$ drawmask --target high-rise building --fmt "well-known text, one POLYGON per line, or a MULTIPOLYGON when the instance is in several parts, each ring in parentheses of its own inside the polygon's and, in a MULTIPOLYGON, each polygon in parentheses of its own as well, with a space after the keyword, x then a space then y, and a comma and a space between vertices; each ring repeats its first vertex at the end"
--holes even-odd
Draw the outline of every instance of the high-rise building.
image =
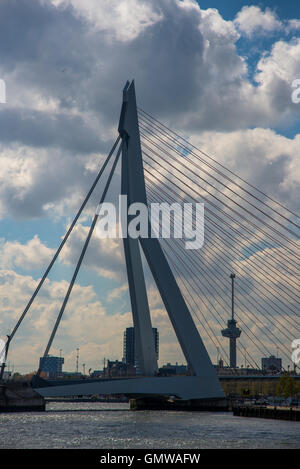
POLYGON ((124 331, 123 350, 123 360, 126 364, 134 366, 135 362, 135 342, 134 331, 134 327, 129 327, 124 331))
POLYGON ((55 377, 56 376, 62 374, 62 366, 64 362, 64 358, 60 357, 56 357, 54 356, 48 355, 45 359, 41 356, 39 366, 42 372, 45 372, 49 374, 49 376, 55 377))
POLYGON ((156 328, 152 328, 154 337, 155 350, 156 356, 157 362, 159 358, 159 336, 158 329, 156 328))
MULTIPOLYGON (((123 352, 123 360, 127 365, 138 366, 137 361, 135 347, 135 338, 134 327, 129 327, 124 331, 123 352)), ((158 361, 159 355, 159 333, 157 328, 152 328, 153 332, 155 347, 156 357, 158 361)))

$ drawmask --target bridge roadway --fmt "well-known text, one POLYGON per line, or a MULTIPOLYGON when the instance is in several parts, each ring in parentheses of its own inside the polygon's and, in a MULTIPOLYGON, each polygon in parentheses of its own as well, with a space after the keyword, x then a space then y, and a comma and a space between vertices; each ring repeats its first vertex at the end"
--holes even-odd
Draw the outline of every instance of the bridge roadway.
MULTIPOLYGON (((32 382, 32 386, 42 397, 63 397, 81 395, 109 394, 113 395, 118 394, 124 394, 131 397, 156 395, 171 396, 176 396, 182 399, 204 399, 211 398, 211 388, 210 377, 187 376, 181 375, 179 376, 143 377, 139 376, 129 377, 125 377, 103 378, 99 379, 91 378, 46 380, 42 378, 34 377, 32 382)), ((249 388, 252 394, 262 392, 266 394, 274 392, 280 375, 219 375, 219 379, 225 394, 236 393, 240 394, 241 390, 245 387, 249 388)), ((300 384, 300 375, 294 375, 295 381, 300 384)), ((214 398, 221 398, 224 396, 215 394, 214 398)))
POLYGON ((179 398, 187 400, 192 399, 224 399, 223 391, 219 392, 216 389, 212 396, 212 387, 211 376, 178 376, 158 377, 125 377, 105 379, 91 379, 89 378, 77 380, 73 379, 63 380, 45 380, 35 376, 32 381, 32 386, 34 390, 44 397, 73 396, 79 395, 112 394, 123 394, 134 397, 139 396, 175 396, 179 398))

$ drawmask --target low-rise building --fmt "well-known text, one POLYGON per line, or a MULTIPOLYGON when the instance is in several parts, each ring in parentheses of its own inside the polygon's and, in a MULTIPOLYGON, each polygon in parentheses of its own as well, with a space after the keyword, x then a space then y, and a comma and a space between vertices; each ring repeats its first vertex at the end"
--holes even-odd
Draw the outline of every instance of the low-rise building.
POLYGON ((159 369, 159 374, 162 375, 186 375, 188 371, 188 370, 187 366, 182 364, 180 365, 176 362, 175 366, 170 363, 168 363, 160 368, 159 369))
POLYGON ((269 356, 271 357, 261 359, 262 366, 262 370, 269 373, 272 372, 278 373, 279 372, 282 370, 282 359, 280 358, 278 358, 273 355, 269 356))

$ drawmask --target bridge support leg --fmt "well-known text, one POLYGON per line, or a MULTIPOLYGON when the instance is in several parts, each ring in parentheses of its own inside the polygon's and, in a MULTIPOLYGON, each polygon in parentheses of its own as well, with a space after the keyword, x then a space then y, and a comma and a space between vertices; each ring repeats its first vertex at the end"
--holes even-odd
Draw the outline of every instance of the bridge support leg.
MULTIPOLYGON (((218 377, 196 327, 164 254, 157 238, 151 238, 151 226, 149 220, 148 238, 138 237, 155 281, 188 364, 193 375, 202 377, 209 386, 210 393, 208 397, 223 398, 224 396, 218 377)), ((147 201, 141 148, 136 103, 134 82, 127 82, 123 92, 123 102, 119 125, 119 131, 125 148, 123 161, 128 170, 127 179, 128 184, 127 191, 129 204, 137 202, 147 205, 147 201)), ((139 295, 134 284, 134 277, 132 273, 132 264, 128 263, 129 286, 131 290, 131 298, 137 299, 139 295)), ((143 300, 140 295, 141 305, 140 308, 136 302, 132 300, 132 308, 137 310, 137 315, 144 316, 142 309, 145 308, 145 296, 143 300)), ((144 330, 140 331, 144 335, 144 330)), ((127 242, 128 247, 131 244, 127 242)))
MULTIPOLYGON (((154 376, 158 371, 154 338, 152 327, 149 307, 140 251, 138 240, 130 237, 124 237, 123 242, 126 264, 129 288, 131 302, 135 336, 135 352, 138 364, 139 370, 143 376, 154 376)), ((127 143, 124 138, 122 152, 122 178, 121 189, 122 195, 127 195, 129 200, 128 173, 128 160, 127 143)))

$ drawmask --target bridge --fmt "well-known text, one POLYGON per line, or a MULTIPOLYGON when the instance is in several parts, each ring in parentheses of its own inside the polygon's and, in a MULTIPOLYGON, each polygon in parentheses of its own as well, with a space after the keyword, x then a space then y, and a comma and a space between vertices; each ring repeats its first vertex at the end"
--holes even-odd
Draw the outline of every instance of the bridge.
MULTIPOLYGON (((225 396, 205 344, 212 344, 218 351, 227 366, 236 366, 236 349, 245 356, 249 367, 260 368, 252 353, 247 355, 246 341, 263 356, 271 356, 275 346, 287 363, 291 361, 291 341, 300 335, 299 318, 299 216, 255 186, 234 173, 204 151, 199 149, 145 111, 137 107, 134 82, 125 85, 118 129, 119 135, 50 263, 11 333, 7 337, 4 362, 1 369, 2 378, 10 344, 70 235, 93 192, 104 175, 105 169, 111 166, 99 203, 64 299, 43 355, 44 360, 48 355, 100 215, 100 209, 104 201, 118 162, 121 160, 121 195, 126 197, 126 209, 135 204, 142 204, 147 207, 152 203, 187 204, 192 227, 198 223, 191 203, 205 203, 205 247, 201 249, 185 249, 184 239, 176 236, 172 239, 148 235, 154 232, 153 219, 147 216, 147 237, 141 233, 136 237, 124 236, 123 241, 136 344, 136 353, 141 376, 116 379, 92 379, 65 381, 50 381, 40 378, 43 360, 32 382, 33 388, 42 396, 68 396, 98 394, 125 394, 129 396, 172 396, 186 400, 222 400, 225 396), (151 318, 141 252, 146 260, 188 365, 189 376, 159 376, 153 336, 151 318), (233 298, 233 269, 239 280, 235 312, 233 298), (231 340, 230 357, 220 338, 220 331, 231 340), (227 302, 228 277, 232 277, 232 303, 227 302), (230 311, 232 316, 225 328, 230 311)), ((127 234, 131 216, 122 223, 122 232, 127 234)), ((173 229, 180 228, 175 216, 173 229)), ((162 223, 158 220, 158 226, 163 230, 162 223)))

